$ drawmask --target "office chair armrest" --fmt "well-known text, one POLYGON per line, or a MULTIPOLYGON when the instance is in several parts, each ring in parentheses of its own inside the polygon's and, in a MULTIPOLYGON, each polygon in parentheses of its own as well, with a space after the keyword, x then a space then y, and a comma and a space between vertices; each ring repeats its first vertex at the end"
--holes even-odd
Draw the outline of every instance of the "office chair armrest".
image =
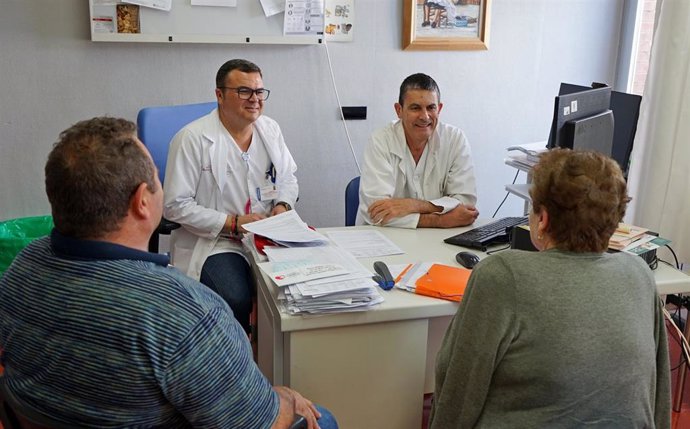
POLYGON ((162 218, 157 230, 157 234, 169 235, 172 231, 181 227, 179 223, 168 220, 164 218, 162 218))
POLYGON ((308 427, 308 423, 306 419, 302 416, 298 414, 296 414, 294 420, 289 428, 290 429, 307 429, 308 427))

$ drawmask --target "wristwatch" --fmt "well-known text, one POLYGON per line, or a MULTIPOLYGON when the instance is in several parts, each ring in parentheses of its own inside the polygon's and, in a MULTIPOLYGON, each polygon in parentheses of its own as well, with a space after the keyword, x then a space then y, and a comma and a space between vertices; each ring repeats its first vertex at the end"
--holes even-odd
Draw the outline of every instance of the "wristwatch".
POLYGON ((275 206, 281 205, 288 211, 292 210, 292 209, 291 205, 286 202, 281 201, 276 203, 275 202, 275 206))

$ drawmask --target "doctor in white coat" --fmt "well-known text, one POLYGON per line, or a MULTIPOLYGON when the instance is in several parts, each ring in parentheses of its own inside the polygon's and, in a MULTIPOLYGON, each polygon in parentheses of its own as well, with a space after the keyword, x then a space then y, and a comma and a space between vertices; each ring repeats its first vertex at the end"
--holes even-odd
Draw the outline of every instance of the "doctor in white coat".
POLYGON ((254 286, 248 261, 241 243, 244 224, 292 209, 298 197, 298 184, 295 176, 296 166, 276 121, 261 115, 270 91, 264 88, 260 68, 249 61, 237 59, 228 61, 219 70, 216 77, 217 109, 184 127, 174 137, 169 150, 164 189, 164 217, 183 225, 173 232, 171 239, 172 264, 191 277, 199 280, 222 296, 229 304, 236 318, 248 333, 254 286))
POLYGON ((448 228, 468 225, 474 222, 479 213, 476 209, 476 186, 469 144, 463 132, 455 127, 438 121, 443 105, 440 101, 440 92, 435 81, 428 75, 417 73, 406 78, 401 85, 398 102, 394 106, 399 120, 374 132, 365 151, 359 193, 360 202, 356 223, 408 228, 427 227, 448 228))

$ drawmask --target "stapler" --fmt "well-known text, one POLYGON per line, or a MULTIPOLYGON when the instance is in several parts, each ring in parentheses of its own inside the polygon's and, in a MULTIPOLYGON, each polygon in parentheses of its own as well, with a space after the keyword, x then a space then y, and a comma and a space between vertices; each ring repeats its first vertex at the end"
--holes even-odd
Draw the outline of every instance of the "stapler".
POLYGON ((395 282, 391 274, 389 269, 385 263, 381 261, 376 261, 374 264, 374 269, 377 275, 373 277, 373 280, 377 282, 380 287, 385 290, 391 290, 394 286, 395 282))

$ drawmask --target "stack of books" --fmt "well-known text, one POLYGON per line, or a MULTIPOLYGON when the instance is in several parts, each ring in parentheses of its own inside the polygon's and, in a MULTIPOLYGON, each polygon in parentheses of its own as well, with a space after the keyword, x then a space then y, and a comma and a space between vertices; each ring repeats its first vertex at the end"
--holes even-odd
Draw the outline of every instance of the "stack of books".
POLYGON ((621 251, 628 247, 635 242, 641 239, 648 231, 648 229, 627 224, 621 223, 612 236, 609 241, 609 249, 621 251))

